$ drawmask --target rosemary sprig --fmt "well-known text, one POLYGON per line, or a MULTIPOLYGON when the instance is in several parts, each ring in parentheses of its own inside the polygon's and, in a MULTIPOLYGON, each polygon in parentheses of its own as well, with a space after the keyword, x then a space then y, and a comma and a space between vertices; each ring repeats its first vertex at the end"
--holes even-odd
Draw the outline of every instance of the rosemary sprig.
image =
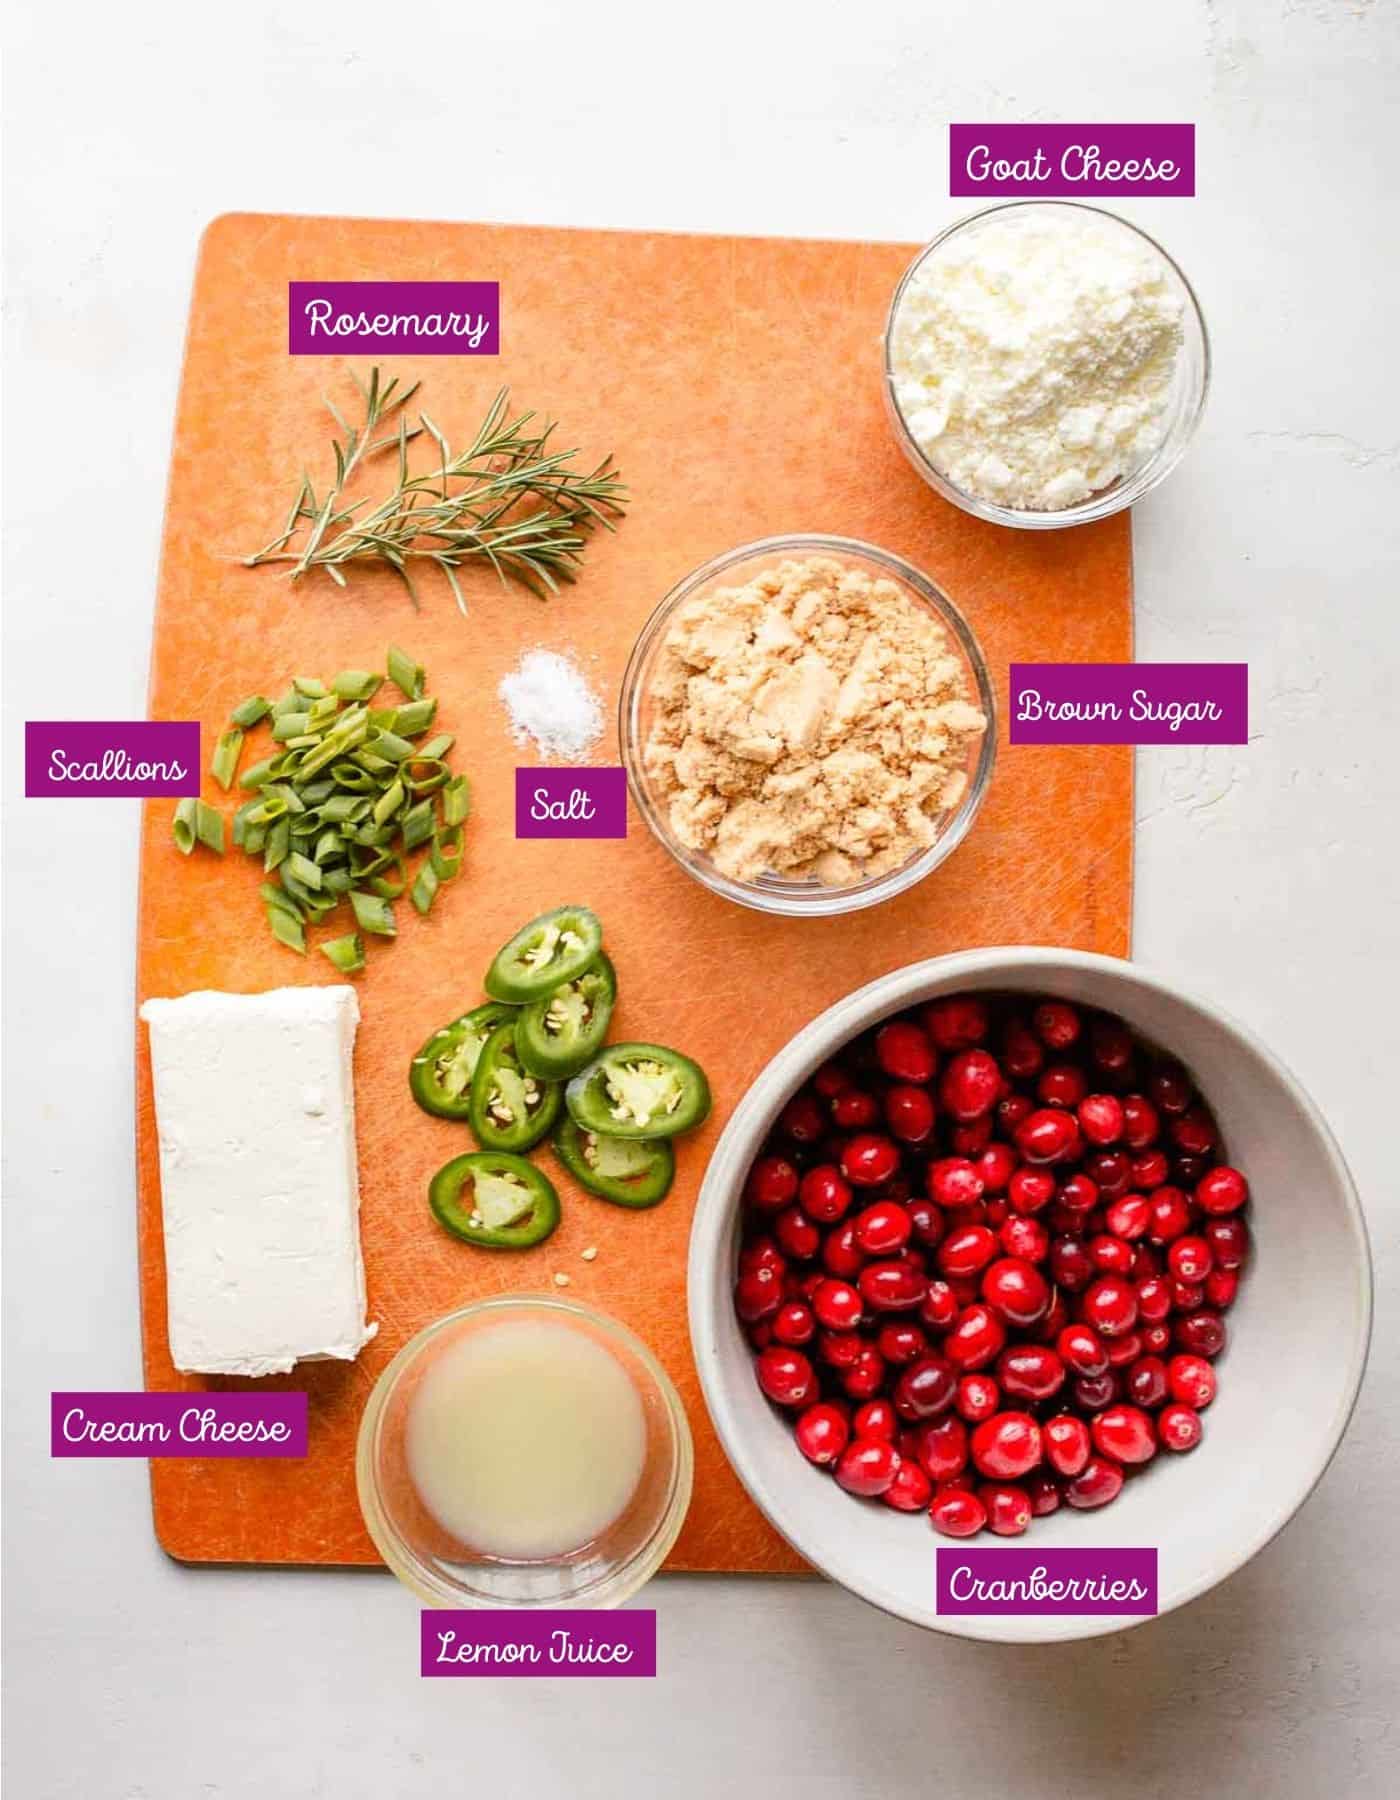
POLYGON ((575 579, 589 535, 597 525, 610 530, 629 499, 609 456, 587 473, 570 466, 578 452, 549 449, 555 424, 530 411, 510 417, 507 389, 498 392, 468 448, 454 454, 444 432, 424 413, 410 426, 406 409, 419 384, 400 390, 396 379, 384 380, 375 366, 367 383, 355 382, 364 404, 364 422, 352 428, 328 399, 326 403, 341 433, 332 442, 336 474, 323 496, 305 473, 280 535, 244 560, 246 567, 275 562, 290 564, 289 577, 294 582, 318 567, 344 587, 347 567, 357 563, 386 563, 404 581, 416 603, 412 565, 425 563, 441 569, 464 616, 468 609, 458 572, 473 559, 486 559, 503 582, 511 578, 542 598, 575 579), (397 451, 396 483, 378 504, 344 498, 350 480, 364 460, 392 447, 397 451), (437 465, 414 475, 409 469, 408 444, 425 433, 437 448, 437 465), (307 533, 298 547, 292 542, 305 525, 307 533), (391 418, 397 427, 376 437, 391 418))

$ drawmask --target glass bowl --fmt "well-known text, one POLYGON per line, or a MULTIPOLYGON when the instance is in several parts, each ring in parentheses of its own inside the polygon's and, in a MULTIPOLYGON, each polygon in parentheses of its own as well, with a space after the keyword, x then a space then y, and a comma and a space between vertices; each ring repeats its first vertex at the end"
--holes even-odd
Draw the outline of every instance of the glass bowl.
POLYGON ((942 232, 914 258, 895 289, 884 329, 883 388, 886 406, 898 443, 909 461, 930 487, 965 511, 980 518, 1021 529, 1050 531, 1105 518, 1132 504, 1156 486, 1176 467, 1194 434, 1205 405, 1210 379, 1210 350, 1205 324, 1196 296, 1181 269, 1153 238, 1114 213, 1072 201, 1021 201, 992 206, 964 218, 942 232), (1183 341, 1177 359, 1164 417, 1165 430, 1158 447, 1130 473, 1071 507, 1049 511, 1006 507, 959 488, 938 470, 912 435, 895 397, 892 352, 893 329, 904 294, 916 272, 956 239, 965 239, 1012 214, 1023 216, 1089 214, 1101 224, 1157 255, 1165 265, 1170 285, 1181 300, 1183 341))
POLYGON ((429 1325, 401 1349, 376 1382, 360 1424, 356 1466, 358 1494, 366 1526, 387 1566, 428 1606, 456 1608, 613 1608, 625 1602, 657 1571, 674 1542, 687 1511, 692 1489, 693 1453, 688 1422, 673 1383, 645 1345, 620 1323, 583 1305, 543 1295, 517 1295, 476 1302, 429 1325), (645 1459, 639 1484, 623 1513, 598 1537, 563 1556, 546 1560, 514 1560, 488 1555, 456 1539, 426 1510, 409 1476, 405 1445, 406 1422, 418 1384, 439 1355, 467 1335, 518 1318, 568 1325, 608 1350, 630 1375, 642 1402, 646 1433, 645 1459))
POLYGON ((981 650, 969 625, 947 595, 927 576, 891 552, 858 540, 821 534, 793 534, 756 540, 715 557, 679 582, 651 614, 636 643, 623 676, 619 707, 619 732, 631 796, 653 834, 688 874, 716 893, 755 910, 793 917, 824 917, 859 910, 895 896, 924 878, 955 849, 970 828, 990 781, 995 759, 997 728, 995 696, 981 650), (937 837, 896 868, 841 887, 767 874, 750 881, 735 880, 719 870, 708 855, 680 843, 670 828, 665 802, 644 767, 643 750, 655 716, 649 694, 650 680, 667 631, 679 608, 708 587, 736 585, 785 558, 825 556, 893 581, 944 626, 950 647, 962 663, 970 698, 986 717, 987 727, 969 753, 968 783, 960 802, 939 820, 937 837))

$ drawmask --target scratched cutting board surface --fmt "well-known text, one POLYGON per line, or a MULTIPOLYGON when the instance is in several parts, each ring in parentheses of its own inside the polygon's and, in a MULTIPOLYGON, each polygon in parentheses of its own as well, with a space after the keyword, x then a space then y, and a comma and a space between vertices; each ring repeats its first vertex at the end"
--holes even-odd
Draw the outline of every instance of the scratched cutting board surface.
MULTIPOLYGON (((871 978, 916 959, 977 945, 1037 942, 1126 954, 1131 882, 1131 751, 1120 748, 1018 748, 1001 745, 994 782, 970 837, 931 879, 882 907, 825 922, 769 918, 714 897, 676 867, 633 814, 626 841, 516 841, 512 744, 495 687, 527 645, 572 649, 613 708, 627 654, 648 613, 680 576, 721 550, 764 535, 810 529, 873 540, 920 565, 951 594, 980 638, 1004 709, 1009 660, 1122 660, 1131 657, 1131 551, 1128 515, 1063 533, 1015 532, 973 520, 932 494, 904 462, 884 421, 878 369, 883 310, 911 246, 230 215, 209 228, 199 256, 175 433, 151 671, 150 716, 202 721, 206 758, 232 707, 249 692, 280 693, 292 674, 380 667, 391 640, 421 659, 476 796, 464 870, 424 921, 402 903, 399 942, 371 944, 355 1063, 364 1257, 376 1338, 352 1365, 313 1362, 264 1385, 179 1376, 169 1361, 155 1120, 144 1026, 137 1043, 140 1254, 146 1384, 154 1390, 271 1385, 310 1391, 310 1451, 306 1460, 156 1460, 150 1463, 157 1537, 187 1561, 352 1564, 378 1561, 357 1509, 353 1468, 356 1426, 375 1378, 411 1334, 448 1310, 497 1291, 540 1289, 566 1271, 570 1296, 614 1312, 653 1346, 681 1390, 696 1441, 695 1497, 670 1568, 795 1573, 805 1566, 749 1502, 713 1435, 689 1352, 684 1279, 689 1222, 708 1155, 730 1112, 769 1057, 820 1009, 871 978), (371 571, 343 592, 318 575, 291 588, 275 568, 245 569, 235 558, 275 534, 302 464, 323 479, 330 452, 321 394, 354 400, 345 360, 286 354, 289 279, 499 279, 502 299, 501 356, 384 359, 391 372, 423 379, 422 402, 455 444, 466 440, 498 386, 561 421, 558 446, 616 455, 634 500, 616 535, 595 538, 579 583, 545 604, 483 572, 467 578, 469 618, 427 577, 417 612, 396 580, 371 571), (425 1207, 429 1175, 469 1143, 464 1128, 424 1116, 408 1097, 407 1063, 430 1030, 480 999, 480 976, 494 950, 522 920, 568 899, 598 910, 621 983, 612 1036, 668 1041, 706 1065, 717 1103, 706 1129, 681 1141, 673 1194, 655 1211, 628 1215, 560 1183, 565 1222, 546 1246, 517 1256, 477 1252, 440 1232, 425 1207)), ((241 855, 180 857, 170 841, 171 801, 149 802, 143 820, 138 997, 212 988, 243 992, 335 979, 322 957, 299 958, 270 939, 257 898, 259 870, 241 855)), ((611 728, 595 759, 618 760, 611 728)))

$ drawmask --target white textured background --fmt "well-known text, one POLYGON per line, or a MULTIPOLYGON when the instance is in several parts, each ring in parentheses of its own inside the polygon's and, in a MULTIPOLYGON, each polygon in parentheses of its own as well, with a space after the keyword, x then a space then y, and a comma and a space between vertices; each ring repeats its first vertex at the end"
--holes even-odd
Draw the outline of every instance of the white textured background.
POLYGON ((870 1795, 1380 1796, 1400 1786, 1397 1508, 1396 923, 1397 481, 1395 179, 1400 41, 1394 0, 1161 0, 1155 5, 712 0, 709 6, 450 3, 222 6, 22 0, 11 8, 5 96, 7 257, 5 1263, 7 1771, 16 1800, 192 1800, 492 1796, 870 1795), (1379 1279, 1377 1340, 1358 1415, 1335 1466, 1303 1513, 1249 1569, 1183 1613, 1083 1648, 1014 1651, 921 1635, 823 1586, 690 1578, 654 1583, 664 1675, 654 1683, 424 1683, 415 1675, 415 1606, 386 1576, 180 1570, 153 1544, 142 1464, 48 1461, 49 1389, 139 1385, 131 1149, 135 806, 20 801, 24 716, 140 716, 179 348, 197 233, 220 210, 259 209, 919 239, 945 222, 948 119, 1196 119, 1199 197, 1124 204, 1177 253, 1197 284, 1217 349, 1217 385, 1197 447, 1138 517, 1139 650, 1144 659, 1248 659, 1255 735, 1247 749, 1153 751, 1140 757, 1137 955, 1198 985, 1255 1026, 1309 1084, 1338 1132, 1369 1206, 1379 1279))

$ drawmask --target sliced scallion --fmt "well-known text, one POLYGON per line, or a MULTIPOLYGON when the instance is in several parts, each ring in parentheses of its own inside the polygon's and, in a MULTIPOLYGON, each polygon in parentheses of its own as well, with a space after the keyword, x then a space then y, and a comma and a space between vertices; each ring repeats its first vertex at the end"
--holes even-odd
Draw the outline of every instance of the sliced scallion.
POLYGON ((352 974, 362 971, 366 965, 363 940, 359 933, 352 933, 323 943, 319 948, 338 971, 344 974, 352 974))
POLYGON ((243 729, 235 727, 222 735, 218 740, 211 763, 212 776, 227 793, 232 787, 235 779, 244 740, 243 729))
POLYGON ((404 848, 410 850, 430 841, 435 831, 435 816, 433 799, 429 797, 418 802, 403 813, 400 822, 404 848))
POLYGON ((410 891, 411 902, 420 914, 426 916, 430 910, 439 890, 439 882, 430 859, 425 859, 420 866, 410 891))
POLYGON ((380 674, 364 671, 348 670, 335 675, 332 684, 333 692, 343 700, 366 702, 372 698, 382 684, 384 678, 380 674))
POLYGON ((179 799, 172 822, 172 833, 175 844, 183 855, 191 855, 197 840, 196 828, 197 800, 191 796, 179 799))
POLYGON ((375 935, 392 937, 396 935, 396 925, 391 902, 380 896, 352 889, 349 897, 358 927, 375 935))
POLYGON ((442 790, 442 809, 444 826, 451 827, 462 825, 469 819, 471 804, 471 792, 467 777, 462 773, 451 779, 442 790))
POLYGON ((245 730, 251 728, 268 715, 271 710, 271 703, 261 695, 252 695, 240 703, 231 714, 231 724, 245 730))
POLYGON ((414 700, 398 709, 392 731, 404 738, 411 738, 422 735, 432 724, 438 707, 436 697, 414 700))
POLYGON ((225 848, 224 816, 213 806, 200 799, 195 802, 194 829, 198 841, 222 856, 225 848))
POLYGON ((305 933, 300 919, 279 907, 267 906, 266 914, 273 936, 282 943, 302 954, 306 951, 305 933))
POLYGON ((417 700, 422 696, 425 678, 425 672, 422 666, 397 646, 390 645, 387 655, 387 666, 389 678, 410 700, 417 700))

